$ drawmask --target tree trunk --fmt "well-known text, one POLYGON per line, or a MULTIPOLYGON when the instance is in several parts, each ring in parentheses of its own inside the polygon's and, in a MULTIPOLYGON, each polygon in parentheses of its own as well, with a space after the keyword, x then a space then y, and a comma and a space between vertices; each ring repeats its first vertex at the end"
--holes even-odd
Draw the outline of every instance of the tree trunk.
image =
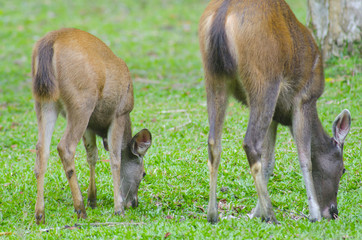
POLYGON ((352 53, 361 54, 362 26, 362 0, 308 0, 307 26, 313 31, 315 39, 320 43, 324 60, 326 60, 332 56, 341 56, 344 49, 347 49, 348 53, 352 53), (353 47, 353 43, 357 43, 357 53, 353 47))

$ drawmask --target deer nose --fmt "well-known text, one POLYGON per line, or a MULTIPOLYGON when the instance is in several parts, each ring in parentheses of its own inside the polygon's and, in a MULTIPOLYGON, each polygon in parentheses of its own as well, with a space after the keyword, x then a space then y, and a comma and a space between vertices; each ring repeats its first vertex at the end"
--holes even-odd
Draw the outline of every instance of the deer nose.
POLYGON ((337 208, 333 203, 330 207, 329 212, 330 214, 332 219, 337 219, 338 217, 338 210, 337 208))

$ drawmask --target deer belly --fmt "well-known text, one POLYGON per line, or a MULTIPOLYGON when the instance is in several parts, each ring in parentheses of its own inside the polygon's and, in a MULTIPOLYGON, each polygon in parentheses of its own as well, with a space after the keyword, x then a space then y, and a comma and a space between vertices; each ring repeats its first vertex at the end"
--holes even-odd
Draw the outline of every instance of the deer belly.
POLYGON ((89 120, 87 128, 91 130, 103 138, 106 138, 109 127, 111 125, 112 121, 114 118, 114 111, 107 111, 107 109, 100 109, 96 107, 94 111, 89 120))

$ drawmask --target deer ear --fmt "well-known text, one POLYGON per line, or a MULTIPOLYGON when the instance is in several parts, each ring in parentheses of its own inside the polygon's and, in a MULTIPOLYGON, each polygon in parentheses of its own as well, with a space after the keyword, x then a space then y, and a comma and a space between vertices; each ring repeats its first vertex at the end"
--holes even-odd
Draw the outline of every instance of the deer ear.
POLYGON ((334 122, 333 125, 333 137, 336 142, 340 145, 342 145, 343 144, 346 137, 349 132, 351 124, 351 117, 350 112, 346 109, 344 109, 337 117, 334 122))
POLYGON ((145 155, 149 147, 151 146, 152 142, 152 136, 148 129, 143 129, 134 136, 131 141, 130 146, 132 153, 137 156, 142 157, 145 155))

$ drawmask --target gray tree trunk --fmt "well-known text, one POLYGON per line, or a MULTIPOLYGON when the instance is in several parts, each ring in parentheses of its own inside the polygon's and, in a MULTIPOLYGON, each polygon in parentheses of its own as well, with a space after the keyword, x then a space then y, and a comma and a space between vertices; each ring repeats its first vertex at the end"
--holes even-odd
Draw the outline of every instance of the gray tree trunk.
POLYGON ((348 52, 361 55, 362 35, 362 0, 308 0, 307 26, 313 31, 315 37, 321 46, 324 59, 325 61, 332 56, 341 56, 342 51, 347 47, 348 52), (357 53, 353 47, 353 43, 357 43, 357 53))

